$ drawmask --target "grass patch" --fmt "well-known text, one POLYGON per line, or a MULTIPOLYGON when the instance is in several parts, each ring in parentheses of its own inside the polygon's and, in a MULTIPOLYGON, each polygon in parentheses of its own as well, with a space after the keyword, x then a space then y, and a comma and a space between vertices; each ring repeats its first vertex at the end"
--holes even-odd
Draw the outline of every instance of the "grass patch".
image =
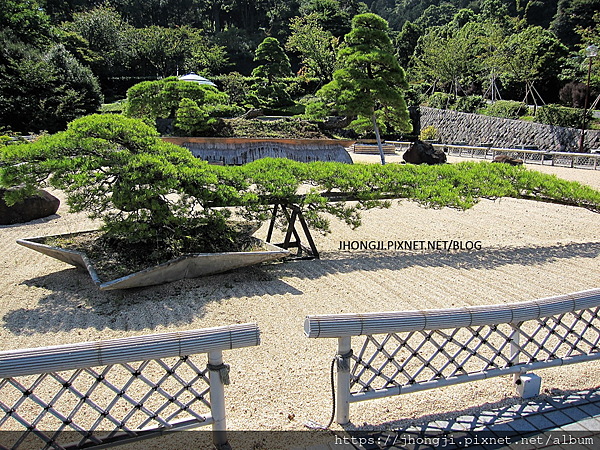
POLYGON ((107 114, 123 114, 127 102, 126 98, 115 102, 106 104, 102 104, 100 108, 100 113, 107 114))

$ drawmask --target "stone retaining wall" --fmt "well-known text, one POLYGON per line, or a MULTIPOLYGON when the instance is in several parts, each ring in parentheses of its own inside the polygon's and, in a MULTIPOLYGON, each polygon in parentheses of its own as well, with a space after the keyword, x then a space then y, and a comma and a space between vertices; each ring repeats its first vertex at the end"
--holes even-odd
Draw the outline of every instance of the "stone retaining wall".
POLYGON ((345 148, 352 145, 355 141, 303 139, 262 139, 240 138, 213 138, 186 137, 182 138, 162 138, 164 140, 189 149, 197 158, 214 163, 222 163, 226 165, 241 165, 264 157, 285 158, 301 162, 326 161, 342 162, 352 164, 352 160, 345 148))
MULTIPOLYGON (((525 146, 535 146, 544 151, 578 151, 581 131, 577 129, 547 125, 537 123, 459 112, 455 111, 421 107, 421 127, 434 126, 438 131, 440 142, 449 144, 463 142, 469 145, 478 145, 482 143, 488 143, 495 147, 511 148, 518 145, 525 146)), ((600 148, 600 131, 585 130, 585 148, 590 149, 600 148)))

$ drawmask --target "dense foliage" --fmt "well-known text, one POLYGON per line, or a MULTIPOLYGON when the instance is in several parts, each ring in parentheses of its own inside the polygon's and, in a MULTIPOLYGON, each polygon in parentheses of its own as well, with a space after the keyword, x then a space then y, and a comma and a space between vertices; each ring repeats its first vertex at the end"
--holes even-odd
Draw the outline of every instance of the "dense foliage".
POLYGON ((319 90, 317 95, 321 100, 307 106, 307 114, 317 116, 333 110, 342 115, 357 117, 349 126, 358 131, 373 130, 378 134, 378 127, 384 130, 388 127, 409 133, 412 129, 402 91, 408 87, 404 71, 399 65, 393 54, 393 47, 387 32, 388 28, 387 22, 372 13, 354 16, 352 31, 344 37, 345 45, 337 52, 341 67, 334 73, 332 81, 319 90))
MULTIPOLYGON (((545 105, 539 109, 538 113, 535 118, 536 121, 545 124, 577 128, 582 126, 583 110, 565 107, 558 105, 545 105)), ((592 116, 591 111, 587 110, 587 124, 591 123, 592 116)))
MULTIPOLYGON (((301 102, 301 97, 332 81, 334 71, 347 65, 338 56, 351 45, 346 39, 355 16, 371 12, 388 21, 393 54, 406 71, 406 80, 419 92, 445 92, 457 97, 477 95, 494 100, 500 98, 537 104, 559 103, 565 106, 581 106, 581 86, 586 80, 588 61, 582 50, 591 43, 597 43, 600 35, 600 0, 368 0, 363 2, 356 0, 221 0, 210 2, 203 0, 113 0, 106 2, 83 0, 60 2, 56 0, 0 0, 0 128, 20 132, 63 129, 70 119, 98 110, 102 95, 110 102, 124 98, 127 89, 141 81, 162 79, 190 72, 224 80, 216 84, 240 107, 288 105, 301 102), (290 59, 286 77, 294 77, 298 82, 282 81, 282 73, 273 78, 264 70, 266 61, 257 55, 276 55, 279 61, 290 59), (272 46, 265 54, 260 47, 278 41, 279 49, 272 46), (312 88, 297 89, 310 76, 312 88), (249 77, 256 69, 258 77, 249 77)), ((592 99, 597 95, 600 84, 600 58, 594 58, 592 74, 592 99)))
POLYGON ((263 41, 257 48, 254 60, 258 65, 252 72, 252 76, 256 78, 256 82, 251 87, 250 93, 256 98, 254 106, 273 107, 288 106, 294 103, 290 96, 285 89, 285 85, 281 79, 291 75, 291 68, 289 59, 281 45, 277 39, 272 37, 267 37, 263 41))
POLYGON ((234 116, 240 113, 242 109, 230 103, 229 96, 210 85, 178 80, 176 77, 170 77, 162 80, 142 82, 128 89, 125 114, 130 117, 147 119, 151 124, 157 119, 175 119, 175 125, 180 132, 189 135, 197 135, 208 129, 210 125, 216 123, 216 117, 234 116))
POLYGON ((459 97, 441 92, 436 92, 427 98, 427 106, 434 108, 455 110, 460 112, 473 113, 478 112, 483 108, 487 106, 485 99, 481 96, 463 96, 459 97))
POLYGON ((518 119, 528 113, 528 108, 526 104, 522 102, 511 101, 505 100, 500 100, 488 106, 486 109, 482 110, 482 113, 486 115, 511 119, 518 119))
POLYGON ((239 167, 212 166, 193 157, 188 150, 163 142, 154 130, 139 120, 116 115, 95 115, 73 121, 66 131, 42 138, 33 143, 0 147, 0 187, 19 187, 14 191, 8 191, 4 199, 10 205, 37 188, 49 185, 65 191, 71 211, 86 211, 91 217, 103 219, 103 230, 110 239, 125 246, 136 245, 169 254, 193 250, 190 245, 204 244, 206 248, 217 249, 222 241, 231 239, 231 228, 227 223, 233 208, 244 217, 254 220, 266 220, 273 202, 297 204, 301 207, 310 226, 321 231, 328 231, 328 213, 352 226, 360 225, 360 210, 387 205, 385 198, 406 198, 430 207, 471 208, 480 198, 523 197, 582 206, 600 212, 600 192, 574 182, 568 182, 549 175, 503 164, 469 163, 435 166, 391 165, 354 165, 318 162, 307 164, 284 159, 264 159, 239 167), (342 201, 328 202, 332 195, 342 196, 342 201))

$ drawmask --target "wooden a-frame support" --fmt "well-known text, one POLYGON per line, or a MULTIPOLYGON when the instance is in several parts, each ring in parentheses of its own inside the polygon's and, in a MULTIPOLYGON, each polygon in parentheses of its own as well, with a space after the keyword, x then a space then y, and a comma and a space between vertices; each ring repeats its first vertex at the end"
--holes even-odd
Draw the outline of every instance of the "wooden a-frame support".
POLYGON ((285 249, 294 248, 298 248, 297 254, 293 257, 296 259, 319 259, 319 254, 301 210, 298 206, 294 205, 276 204, 275 203, 267 235, 266 242, 271 243, 272 236, 277 216, 280 210, 285 216, 288 222, 288 226, 283 243, 274 243, 272 244, 285 249), (300 236, 295 226, 298 219, 309 247, 302 244, 300 236), (291 241, 292 235, 296 241, 291 241), (291 214, 287 209, 291 210, 291 214), (302 255, 305 251, 305 256, 302 255))

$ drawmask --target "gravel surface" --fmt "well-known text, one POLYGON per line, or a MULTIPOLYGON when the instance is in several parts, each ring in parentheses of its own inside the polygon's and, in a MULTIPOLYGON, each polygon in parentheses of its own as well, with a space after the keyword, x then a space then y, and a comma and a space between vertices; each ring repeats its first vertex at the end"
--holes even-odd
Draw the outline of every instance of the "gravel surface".
MULTIPOLYGON (((99 292, 87 274, 65 264, 15 244, 17 238, 81 231, 96 226, 83 215, 67 213, 64 200, 56 216, 24 224, 0 227, 0 350, 7 350, 257 321, 262 333, 260 346, 223 352, 225 362, 231 365, 231 384, 225 388, 229 430, 304 430, 309 419, 326 425, 331 413, 329 366, 337 345, 334 339, 310 340, 303 335, 303 322, 306 315, 437 308, 517 302, 598 287, 600 268, 600 217, 586 209, 512 199, 484 200, 468 211, 426 209, 408 201, 395 202, 390 209, 364 212, 362 226, 354 231, 339 222, 333 222, 331 235, 314 235, 322 259, 268 264, 229 273, 128 292, 99 292), (450 240, 482 242, 480 251, 340 251, 341 241, 394 240, 450 240)), ((515 396, 510 376, 387 399, 351 404, 352 426, 363 427, 391 427, 457 416, 483 408, 520 402, 515 396)), ((600 363, 586 363, 540 372, 544 392, 592 388, 600 386, 600 363)), ((529 166, 600 188, 600 172, 562 168, 529 166)), ((378 156, 359 156, 361 162, 378 162, 378 156)), ((255 233, 260 238, 266 236, 266 226, 255 233)))

